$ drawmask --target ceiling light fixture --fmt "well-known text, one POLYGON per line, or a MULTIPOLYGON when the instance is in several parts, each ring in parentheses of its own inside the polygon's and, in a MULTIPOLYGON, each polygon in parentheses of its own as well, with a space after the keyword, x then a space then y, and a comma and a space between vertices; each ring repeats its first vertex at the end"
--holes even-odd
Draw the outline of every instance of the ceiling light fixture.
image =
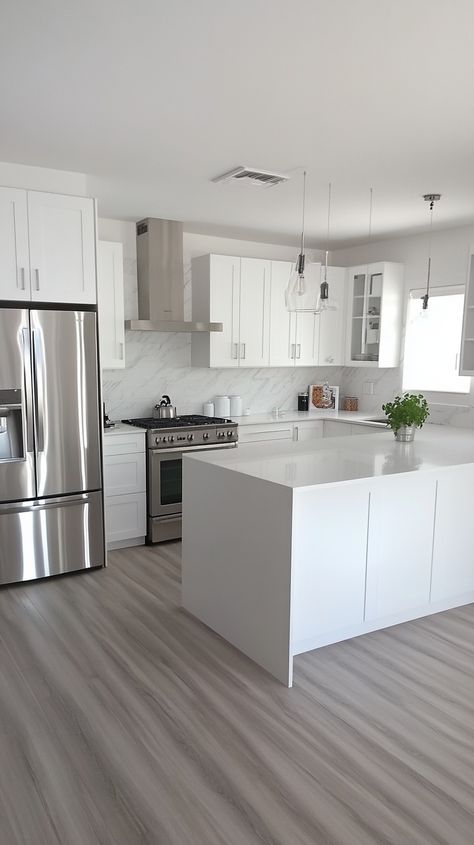
POLYGON ((433 193, 424 195, 424 201, 429 202, 430 223, 429 234, 427 281, 426 291, 422 299, 422 308, 425 312, 428 308, 430 289, 431 265, 432 232, 433 215, 434 203, 440 200, 442 194, 436 193, 433 193))

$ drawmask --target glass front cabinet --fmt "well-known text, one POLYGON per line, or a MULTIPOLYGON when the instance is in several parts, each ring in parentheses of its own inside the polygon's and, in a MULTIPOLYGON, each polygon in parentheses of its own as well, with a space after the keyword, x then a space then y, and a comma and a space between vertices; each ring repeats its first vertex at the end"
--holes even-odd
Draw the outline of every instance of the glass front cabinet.
POLYGON ((348 289, 346 365, 353 367, 375 367, 386 368, 400 366, 401 342, 404 295, 403 265, 390 262, 381 262, 348 268, 349 282, 348 289))

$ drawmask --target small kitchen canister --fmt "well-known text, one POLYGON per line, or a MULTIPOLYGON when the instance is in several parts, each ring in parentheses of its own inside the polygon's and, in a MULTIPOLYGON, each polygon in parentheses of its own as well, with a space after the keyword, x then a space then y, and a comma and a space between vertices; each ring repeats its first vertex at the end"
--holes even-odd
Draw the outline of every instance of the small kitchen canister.
POLYGON ((343 401, 343 411, 350 411, 354 412, 358 410, 358 398, 354 397, 346 396, 343 401))
POLYGON ((215 412, 214 409, 214 403, 210 401, 203 403, 203 415, 207 417, 214 417, 215 412))
POLYGON ((309 392, 303 392, 298 394, 298 411, 309 411, 309 392))
POLYGON ((240 395, 232 395, 228 398, 230 398, 230 415, 233 419, 233 417, 238 417, 242 416, 243 410, 242 399, 240 395))
POLYGON ((214 408, 216 417, 223 417, 228 418, 230 415, 230 401, 229 396, 225 395, 215 396, 214 404, 214 408))

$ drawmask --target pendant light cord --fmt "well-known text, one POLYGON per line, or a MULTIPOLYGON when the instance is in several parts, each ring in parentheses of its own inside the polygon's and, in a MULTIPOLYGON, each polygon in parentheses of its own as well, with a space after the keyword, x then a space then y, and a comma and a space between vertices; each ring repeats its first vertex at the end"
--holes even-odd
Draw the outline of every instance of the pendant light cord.
POLYGON ((373 189, 372 186, 369 190, 369 212, 368 235, 367 249, 366 264, 366 275, 368 278, 368 272, 370 256, 370 249, 372 233, 372 224, 373 202, 373 189))
POLYGON ((328 184, 328 203, 327 226, 326 246, 325 253, 325 268, 324 281, 327 282, 328 260, 329 246, 330 228, 331 206, 331 202, 332 184, 330 181, 328 184))
POLYGON ((428 250, 428 261, 427 280, 426 297, 429 297, 430 288, 431 266, 432 235, 433 213, 434 204, 434 200, 431 200, 430 205, 430 225, 429 229, 428 250))
POLYGON ((306 177, 307 173, 304 169, 303 176, 303 194, 302 217, 302 222, 301 245, 301 254, 304 254, 304 245, 305 223, 305 205, 306 183, 306 177))

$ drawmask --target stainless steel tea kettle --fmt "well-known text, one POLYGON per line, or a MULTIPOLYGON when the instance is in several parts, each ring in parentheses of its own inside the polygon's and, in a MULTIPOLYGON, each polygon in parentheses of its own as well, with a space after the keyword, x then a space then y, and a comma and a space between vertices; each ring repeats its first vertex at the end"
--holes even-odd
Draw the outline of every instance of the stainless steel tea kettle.
POLYGON ((166 394, 162 396, 161 400, 155 407, 153 411, 153 417, 157 419, 172 419, 177 416, 176 407, 171 404, 171 398, 166 394))

